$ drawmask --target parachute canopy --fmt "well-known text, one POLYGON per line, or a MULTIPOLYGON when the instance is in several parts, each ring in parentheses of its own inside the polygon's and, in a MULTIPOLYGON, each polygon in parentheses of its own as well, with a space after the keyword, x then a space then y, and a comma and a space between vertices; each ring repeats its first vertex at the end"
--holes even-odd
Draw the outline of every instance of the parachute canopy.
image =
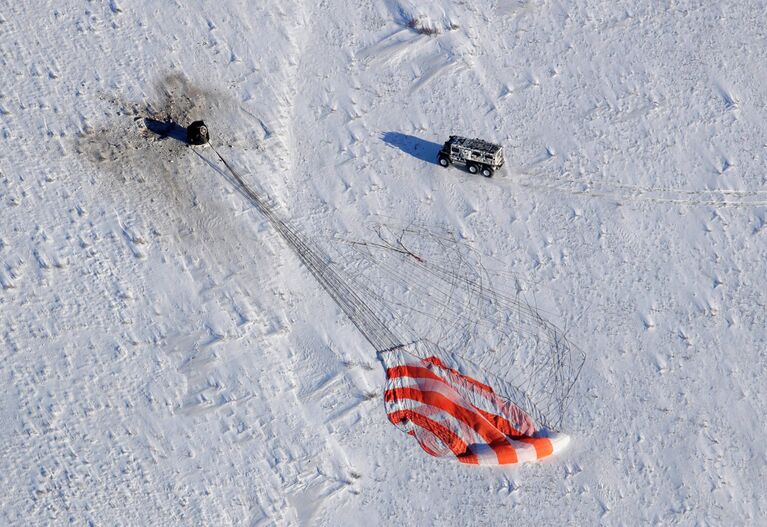
POLYGON ((416 343, 380 353, 386 369, 387 383, 384 397, 386 413, 393 424, 416 439, 423 450, 433 456, 453 458, 462 463, 484 465, 505 465, 538 460, 557 453, 565 448, 570 441, 567 435, 549 432, 539 427, 533 418, 512 402, 498 395, 492 387, 452 368, 437 356, 428 353, 435 349, 428 343, 416 343))

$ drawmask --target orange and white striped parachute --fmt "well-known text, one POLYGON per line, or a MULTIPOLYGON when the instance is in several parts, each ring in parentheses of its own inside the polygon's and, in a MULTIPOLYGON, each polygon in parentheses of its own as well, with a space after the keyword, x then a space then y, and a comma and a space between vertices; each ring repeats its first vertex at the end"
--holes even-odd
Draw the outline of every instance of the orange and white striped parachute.
POLYGON ((540 429, 529 415, 512 402, 498 395, 491 387, 448 366, 437 356, 419 357, 410 353, 404 347, 380 353, 386 369, 387 381, 384 399, 388 418, 393 424, 416 439, 423 450, 435 457, 451 457, 462 463, 484 465, 505 465, 539 460, 557 453, 564 449, 569 442, 569 436, 540 429))

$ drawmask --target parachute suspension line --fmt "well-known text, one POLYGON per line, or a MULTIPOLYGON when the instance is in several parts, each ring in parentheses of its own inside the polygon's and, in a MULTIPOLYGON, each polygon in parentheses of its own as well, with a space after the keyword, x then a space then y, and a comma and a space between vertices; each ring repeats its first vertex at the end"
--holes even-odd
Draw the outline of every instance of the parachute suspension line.
MULTIPOLYGON (((542 317, 535 306, 492 290, 484 284, 483 275, 469 276, 462 272, 464 265, 471 265, 460 254, 456 266, 430 262, 407 249, 401 242, 393 247, 386 243, 354 243, 354 248, 368 263, 377 265, 401 285, 406 284, 414 291, 419 291, 439 307, 437 313, 402 304, 401 299, 390 297, 391 291, 376 290, 370 281, 345 268, 346 260, 337 261, 281 218, 275 206, 248 185, 241 176, 212 145, 208 143, 226 171, 194 149, 195 153, 226 180, 266 218, 323 288, 374 348, 380 361, 386 368, 388 352, 393 356, 420 356, 421 360, 434 356, 454 358, 496 380, 497 395, 513 403, 529 414, 538 424, 549 430, 557 430, 561 424, 571 392, 585 359, 581 352, 570 344, 561 331, 542 317), (494 357, 471 356, 461 346, 445 348, 429 336, 404 324, 386 303, 441 323, 449 333, 467 324, 499 328, 505 334, 503 319, 482 316, 483 305, 494 305, 503 313, 514 314, 518 319, 513 331, 549 349, 531 358, 490 366, 486 362, 494 357), (370 251, 371 247, 395 251, 410 267, 377 260, 370 251), (468 303, 463 307, 480 315, 476 321, 466 317, 460 305, 456 306, 456 293, 464 294, 468 303), (574 362, 571 351, 582 356, 574 362), (502 370, 507 370, 513 379, 505 378, 502 370)), ((451 240, 444 240, 439 253, 444 253, 451 240)))
POLYGON ((287 243, 300 260, 346 315, 378 352, 401 347, 402 341, 383 322, 357 292, 352 289, 331 266, 331 259, 317 247, 312 245, 293 228, 280 218, 273 208, 261 196, 248 186, 239 174, 212 145, 210 145, 217 157, 224 165, 234 179, 237 190, 261 212, 287 243))

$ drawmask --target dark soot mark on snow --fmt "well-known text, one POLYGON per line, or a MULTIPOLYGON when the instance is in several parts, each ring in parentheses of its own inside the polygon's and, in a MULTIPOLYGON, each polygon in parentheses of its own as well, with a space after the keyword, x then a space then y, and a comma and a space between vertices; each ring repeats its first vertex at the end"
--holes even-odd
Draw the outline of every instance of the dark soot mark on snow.
POLYGON ((176 173, 175 161, 187 154, 181 131, 194 120, 204 119, 214 132, 214 139, 217 144, 230 144, 237 141, 226 128, 226 124, 235 121, 240 109, 238 103, 229 95, 196 86, 180 74, 171 74, 162 78, 155 86, 156 100, 140 102, 125 101, 118 95, 108 95, 101 97, 108 105, 106 112, 109 118, 108 122, 86 129, 77 139, 77 151, 102 169, 119 176, 118 180, 141 179, 140 174, 148 169, 162 168, 176 173))
POLYGON ((190 243, 199 244, 215 236, 225 236, 217 219, 227 216, 225 211, 217 210, 217 205, 198 200, 197 189, 204 181, 200 178, 208 176, 208 169, 200 166, 199 161, 183 140, 179 140, 182 130, 185 138, 185 127, 194 120, 204 119, 212 129, 214 145, 229 145, 240 142, 225 127, 237 121, 241 110, 237 101, 227 94, 198 87, 181 75, 171 74, 156 82, 154 99, 141 102, 127 101, 116 95, 103 95, 106 118, 96 126, 88 127, 77 139, 76 150, 96 168, 92 182, 103 189, 103 195, 127 210, 137 211, 154 218, 171 217, 179 232, 186 233, 190 243))

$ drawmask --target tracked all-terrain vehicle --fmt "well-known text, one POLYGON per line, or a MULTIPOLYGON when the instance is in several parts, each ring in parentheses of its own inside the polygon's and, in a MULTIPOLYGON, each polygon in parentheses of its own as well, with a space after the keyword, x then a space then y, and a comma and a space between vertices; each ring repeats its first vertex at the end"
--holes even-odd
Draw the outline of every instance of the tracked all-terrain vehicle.
POLYGON ((473 139, 457 136, 450 136, 449 140, 445 142, 438 155, 438 163, 445 168, 454 163, 465 164, 469 172, 473 174, 479 173, 486 177, 492 177, 493 173, 504 165, 502 146, 479 139, 473 139))

